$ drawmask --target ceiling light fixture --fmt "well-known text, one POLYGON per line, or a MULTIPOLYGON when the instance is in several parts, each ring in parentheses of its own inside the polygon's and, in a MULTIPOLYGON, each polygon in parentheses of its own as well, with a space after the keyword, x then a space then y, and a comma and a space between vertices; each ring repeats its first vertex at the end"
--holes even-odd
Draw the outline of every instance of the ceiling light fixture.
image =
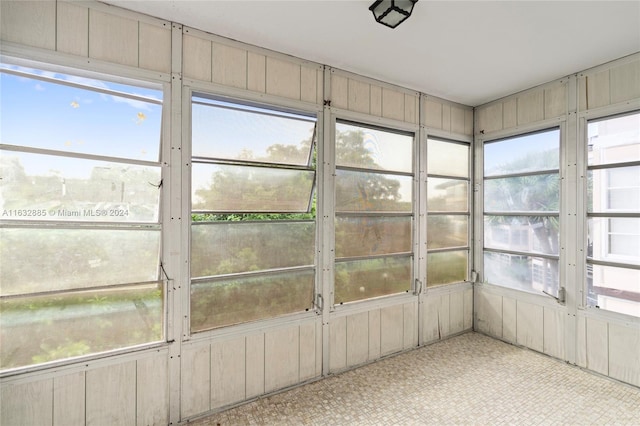
POLYGON ((404 21, 411 15, 414 5, 419 0, 376 0, 369 8, 372 12, 376 21, 391 28, 394 28, 404 21))

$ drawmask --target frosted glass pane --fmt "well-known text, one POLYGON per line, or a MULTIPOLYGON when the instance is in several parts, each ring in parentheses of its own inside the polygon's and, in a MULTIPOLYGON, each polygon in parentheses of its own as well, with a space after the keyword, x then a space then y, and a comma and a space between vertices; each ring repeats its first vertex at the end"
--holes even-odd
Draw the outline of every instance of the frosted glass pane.
POLYGON ((588 124, 588 165, 597 165, 617 163, 633 161, 640 161, 640 113, 637 113, 608 119, 590 122, 588 124))
POLYGON ((545 291, 550 294, 557 296, 558 288, 559 267, 558 260, 504 253, 488 252, 484 251, 484 281, 488 283, 530 292, 540 292, 545 291))
POLYGON ((587 222, 587 257, 598 260, 636 264, 640 264, 640 218, 612 218, 598 217, 596 218, 590 217, 587 222))
POLYGON ((297 266, 314 265, 315 232, 315 222, 219 222, 212 223, 192 225, 191 252, 191 274, 192 278, 297 266))
POLYGON ((398 293, 407 292, 411 289, 412 271, 412 257, 394 258, 380 258, 336 263, 335 272, 335 303, 338 304, 398 293))
POLYGON ((462 177, 469 177, 469 146, 460 144, 430 139, 427 142, 427 173, 440 175, 462 177))
POLYGON ((640 212, 640 166, 634 167, 625 167, 606 169, 588 170, 588 212, 640 212))
POLYGON ((484 208, 486 212, 557 212, 559 208, 559 177, 556 173, 530 176, 484 180, 484 208))
POLYGON ((412 212, 412 198, 413 178, 409 176, 401 176, 369 172, 360 172, 341 170, 337 170, 335 179, 336 187, 336 211, 341 212, 358 212, 373 211, 396 212, 412 212))
POLYGON ((161 174, 160 167, 149 167, 65 157, 6 151, 0 152, 0 161, 3 177, 0 181, 0 219, 7 220, 101 221, 99 222, 157 222, 159 214, 159 202, 161 174))
POLYGON ((314 271, 291 272, 274 275, 265 275, 241 278, 240 277, 222 281, 191 284, 191 331, 196 332, 204 330, 309 310, 313 308, 314 288, 314 271))
POLYGON ((411 217, 341 217, 336 219, 335 228, 335 240, 336 258, 408 252, 412 251, 412 221, 411 217))
POLYGON ((469 184, 467 180, 448 179, 427 177, 427 209, 431 212, 468 212, 468 190, 469 184))
POLYGON ((490 248, 556 255, 559 255, 559 217, 519 216, 484 216, 484 247, 490 248))
POLYGON ((413 169, 413 137, 403 134, 340 123, 336 125, 336 141, 335 152, 337 165, 360 168, 394 171, 411 173, 413 169))
POLYGON ((307 212, 310 207, 311 198, 315 175, 314 171, 270 168, 245 166, 195 163, 192 166, 192 208, 196 211, 227 212, 307 212))
POLYGON ((484 175, 489 176, 547 170, 559 169, 560 130, 555 130, 526 135, 495 142, 485 143, 484 148, 484 175))
POLYGON ((430 287, 440 285, 466 281, 467 280, 468 260, 468 250, 456 251, 436 253, 427 253, 427 286, 430 287))
POLYGON ((464 247, 468 246, 468 217, 464 216, 450 215, 429 215, 427 218, 427 249, 434 249, 460 247, 464 247))
POLYGON ((192 107, 192 155, 198 157, 207 157, 234 160, 246 160, 284 164, 305 165, 309 163, 315 125, 315 121, 307 118, 288 116, 280 116, 258 112, 271 112, 254 108, 243 110, 222 107, 209 104, 205 105, 194 103, 192 107))
POLYGON ((587 299, 587 305, 593 306, 606 310, 634 316, 640 318, 640 270, 618 267, 587 264, 587 272, 586 270, 588 292, 587 299))

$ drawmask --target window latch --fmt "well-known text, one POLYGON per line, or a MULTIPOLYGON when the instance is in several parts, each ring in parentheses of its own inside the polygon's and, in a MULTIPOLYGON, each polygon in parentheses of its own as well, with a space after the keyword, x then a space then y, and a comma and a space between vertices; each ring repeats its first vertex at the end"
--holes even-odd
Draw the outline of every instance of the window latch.
POLYGON ((321 312, 323 311, 324 304, 324 300, 321 294, 317 292, 316 297, 314 303, 315 306, 318 311, 321 312))

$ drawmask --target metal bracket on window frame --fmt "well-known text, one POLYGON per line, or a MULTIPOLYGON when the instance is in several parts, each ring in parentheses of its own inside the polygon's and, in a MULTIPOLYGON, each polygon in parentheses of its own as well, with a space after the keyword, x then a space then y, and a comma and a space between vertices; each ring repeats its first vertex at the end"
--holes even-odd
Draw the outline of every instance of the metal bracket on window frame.
POLYGON ((566 300, 566 290, 563 286, 559 288, 558 293, 558 297, 555 296, 543 290, 542 292, 547 295, 555 299, 558 303, 563 304, 565 304, 566 300))
POLYGON ((416 296, 420 294, 422 289, 422 283, 419 279, 415 279, 414 294, 416 296))
POLYGON ((320 313, 323 311, 324 305, 324 300, 321 293, 317 293, 314 302, 314 304, 318 313, 320 313))

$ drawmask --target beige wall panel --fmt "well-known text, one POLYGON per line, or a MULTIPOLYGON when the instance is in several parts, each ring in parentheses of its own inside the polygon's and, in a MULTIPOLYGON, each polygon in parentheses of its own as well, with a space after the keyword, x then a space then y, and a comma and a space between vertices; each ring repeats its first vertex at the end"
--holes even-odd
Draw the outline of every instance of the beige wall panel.
POLYGON ((0 393, 0 424, 4 426, 19 425, 51 425, 53 420, 52 416, 53 410, 53 380, 49 379, 29 383, 2 385, 0 393))
POLYGON ((478 127, 477 131, 487 133, 503 129, 503 103, 496 103, 485 107, 482 107, 476 110, 478 123, 478 127))
POLYGON ((474 132, 474 111, 472 110, 465 110, 465 134, 468 135, 472 136, 474 132))
POLYGON ((545 307, 543 312, 544 318, 543 350, 545 354, 564 360, 564 349, 565 341, 564 337, 565 321, 565 315, 563 310, 554 309, 545 307))
POLYGON ((464 291, 463 298, 464 307, 463 318, 463 326, 464 330, 469 330, 473 328, 473 288, 469 288, 464 291))
POLYGON ((316 322, 309 322, 300 326, 300 340, 299 344, 300 358, 299 362, 300 366, 299 379, 303 381, 310 379, 316 376, 316 364, 317 366, 316 357, 317 353, 316 348, 316 322))
POLYGON ((211 389, 210 382, 210 346, 206 346, 195 348, 183 348, 181 356, 181 418, 193 416, 210 410, 210 393, 211 389))
POLYGON ((443 104, 442 107, 442 129, 446 131, 451 131, 451 106, 447 104, 443 104))
POLYGON ((566 114, 568 105, 567 102, 567 84, 564 83, 544 90, 544 119, 550 119, 560 117, 566 114))
POLYGON ((55 50, 56 3, 52 1, 6 1, 4 0, 0 2, 0 38, 4 41, 8 41, 51 50, 55 50))
POLYGON ((640 61, 636 61, 617 67, 610 69, 610 89, 611 103, 613 104, 630 100, 640 98, 640 61))
POLYGON ((278 389, 297 383, 299 380, 299 326, 265 332, 265 392, 269 392, 278 389))
POLYGON ((379 359, 381 355, 381 338, 380 315, 380 309, 376 309, 368 312, 368 317, 369 325, 368 323, 369 346, 369 360, 379 359))
POLYGON ((588 318, 586 320, 586 368, 608 376, 609 359, 608 358, 609 347, 608 336, 608 323, 588 318))
POLYGON ((404 312, 403 305, 396 305, 383 308, 380 309, 381 339, 381 354, 385 355, 402 350, 403 346, 403 338, 404 312))
POLYGON ((352 79, 348 79, 348 109, 354 111, 368 114, 370 110, 370 85, 360 81, 352 79))
POLYGON ((322 373, 323 361, 323 328, 322 321, 316 321, 315 326, 315 336, 316 340, 315 351, 316 349, 315 358, 316 364, 315 371, 315 375, 319 377, 322 373))
POLYGON ((370 102, 371 100, 370 109, 370 114, 376 116, 382 116, 382 88, 378 86, 372 85, 370 87, 370 102))
POLYGON ((57 2, 56 49, 60 52, 87 57, 89 46, 89 9, 86 7, 64 2, 57 2))
POLYGON ((404 93, 385 88, 382 88, 382 117, 403 121, 405 116, 404 109, 404 93))
POLYGON ((507 341, 511 343, 515 343, 517 339, 517 304, 516 300, 506 297, 502 297, 502 338, 507 341))
POLYGON ((139 26, 137 21, 120 16, 113 15, 90 9, 89 14, 89 57, 96 59, 119 64, 136 67, 138 66, 138 44, 139 26))
POLYGON ((324 70, 322 69, 317 69, 316 72, 316 91, 317 89, 316 98, 316 103, 321 104, 323 104, 324 98, 324 70))
POLYGON ((140 21, 139 26, 139 67, 146 69, 167 73, 171 72, 171 25, 162 26, 149 24, 140 21))
POLYGON ((518 125, 520 126, 540 121, 544 119, 544 91, 540 90, 536 90, 529 92, 517 97, 517 117, 518 125))
POLYGON ((347 332, 346 323, 347 325, 346 317, 342 317, 334 318, 330 321, 329 328, 329 368, 330 372, 338 371, 347 368, 347 332))
POLYGON ((517 99, 511 98, 503 102, 503 125, 504 129, 508 129, 517 126, 518 122, 517 121, 517 99))
POLYGON ((477 303, 477 326, 479 331, 494 337, 503 338, 502 300, 502 296, 491 294, 481 290, 476 293, 477 303))
POLYGON ((425 125, 428 127, 438 129, 442 129, 442 104, 437 101, 433 101, 427 98, 424 103, 425 111, 425 125))
POLYGON ((245 89, 247 84, 247 51, 217 43, 212 43, 212 81, 223 85, 243 89, 245 89))
POLYGON ((576 365, 585 368, 587 367, 586 344, 586 317, 579 316, 575 319, 577 320, 576 331, 576 365))
POLYGON ((418 317, 418 306, 416 302, 411 302, 403 305, 404 312, 403 325, 404 332, 403 335, 403 349, 407 349, 415 347, 418 345, 418 329, 417 325, 418 317))
POLYGON ((348 109, 349 89, 349 78, 333 73, 331 73, 331 95, 330 93, 331 106, 339 108, 348 109))
POLYGON ((610 105, 610 87, 609 70, 604 71, 586 76, 587 105, 585 109, 590 109, 610 105))
POLYGON ((301 67, 301 90, 300 99, 305 102, 316 103, 318 102, 317 96, 318 90, 317 70, 315 68, 301 67))
POLYGON ((636 386, 640 386, 640 328, 638 324, 630 325, 625 325, 609 323, 609 376, 616 379, 636 386))
POLYGON ((264 93, 266 90, 266 56, 248 51, 247 54, 247 89, 252 91, 264 93))
POLYGON ((85 372, 79 372, 54 378, 53 381, 53 426, 64 426, 85 425, 85 372))
POLYGON ((294 63, 285 61, 270 57, 266 57, 266 93, 290 99, 300 99, 301 87, 301 82, 300 78, 301 72, 301 65, 294 63))
POLYGON ((204 81, 212 81, 212 45, 211 41, 192 36, 188 34, 183 34, 183 48, 182 67, 184 77, 204 81))
POLYGON ((405 93, 405 108, 404 106, 405 114, 404 121, 411 123, 418 124, 419 96, 410 95, 405 93))
POLYGON ((361 364, 368 360, 369 352, 368 339, 369 341, 369 317, 368 312, 364 312, 346 317, 346 360, 347 366, 353 366, 361 364))
POLYGON ((517 344, 521 345, 539 352, 543 352, 543 332, 544 328, 543 313, 543 307, 526 302, 518 301, 516 306, 517 310, 517 314, 516 318, 517 324, 517 344))
POLYGON ((246 349, 244 336, 232 340, 228 340, 217 342, 211 344, 211 408, 213 409, 246 399, 245 398, 245 373, 246 349))
POLYGON ((578 105, 579 111, 585 111, 587 108, 587 86, 586 82, 587 80, 585 76, 582 76, 577 79, 578 101, 578 105))
POLYGON ((264 336, 263 332, 258 334, 253 334, 246 337, 246 398, 248 399, 265 393, 264 382, 264 370, 265 366, 264 349, 264 336))
POLYGON ((168 374, 167 355, 161 354, 157 356, 141 359, 137 361, 136 373, 137 389, 136 393, 137 403, 137 409, 136 423, 138 426, 164 424, 169 424, 168 411, 169 402, 168 397, 168 374))
POLYGON ((464 329, 464 296, 463 292, 454 292, 450 294, 450 301, 449 306, 450 312, 449 316, 450 320, 450 330, 451 334, 456 334, 462 332, 464 329))
POLYGON ((451 333, 450 308, 450 294, 444 294, 440 296, 440 302, 438 308, 438 312, 439 332, 441 337, 448 337, 451 333))
POLYGON ((422 306, 423 312, 422 319, 423 323, 422 332, 422 339, 423 343, 428 343, 440 340, 440 329, 439 314, 440 296, 431 295, 427 293, 422 306))
POLYGON ((129 425, 135 424, 136 420, 136 360, 121 364, 111 365, 86 372, 86 424, 111 426, 116 424, 129 425))
POLYGON ((456 106, 451 106, 451 116, 450 129, 452 133, 461 134, 465 134, 466 131, 465 126, 465 110, 456 106))

